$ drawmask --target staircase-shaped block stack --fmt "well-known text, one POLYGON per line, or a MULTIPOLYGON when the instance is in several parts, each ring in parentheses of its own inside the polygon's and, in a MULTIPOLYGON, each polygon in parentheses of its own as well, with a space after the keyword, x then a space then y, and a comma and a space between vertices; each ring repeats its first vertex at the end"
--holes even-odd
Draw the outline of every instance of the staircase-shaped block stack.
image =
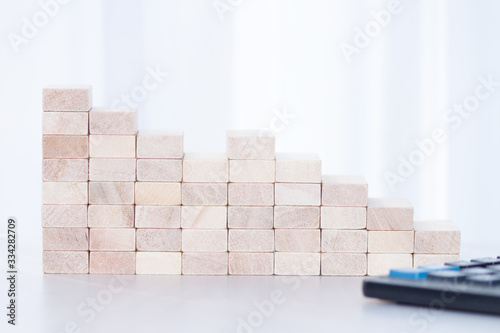
POLYGON ((308 275, 355 276, 386 274, 392 267, 413 266, 457 260, 460 249, 460 232, 451 221, 413 221, 413 206, 405 199, 368 198, 368 182, 361 176, 344 176, 322 175, 321 160, 317 154, 275 153, 275 138, 269 131, 228 131, 226 153, 184 153, 182 131, 149 132, 137 130, 137 111, 133 109, 92 108, 91 86, 63 86, 43 88, 43 177, 42 189, 43 265, 44 273, 235 275, 308 275))

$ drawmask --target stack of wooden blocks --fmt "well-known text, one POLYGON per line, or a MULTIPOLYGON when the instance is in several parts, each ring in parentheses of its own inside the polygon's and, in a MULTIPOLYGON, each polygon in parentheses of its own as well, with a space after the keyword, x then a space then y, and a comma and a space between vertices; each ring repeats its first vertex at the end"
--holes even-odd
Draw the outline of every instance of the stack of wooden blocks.
POLYGON ((368 186, 363 176, 338 176, 322 175, 321 160, 316 154, 275 154, 275 137, 267 131, 228 131, 226 153, 184 153, 182 131, 153 132, 137 131, 137 111, 129 109, 92 108, 91 86, 71 86, 43 88, 43 183, 42 187, 43 265, 45 273, 233 275, 311 275, 356 276, 386 274, 390 268, 456 261, 460 248, 460 231, 449 221, 413 221, 413 206, 405 199, 368 198, 368 186))

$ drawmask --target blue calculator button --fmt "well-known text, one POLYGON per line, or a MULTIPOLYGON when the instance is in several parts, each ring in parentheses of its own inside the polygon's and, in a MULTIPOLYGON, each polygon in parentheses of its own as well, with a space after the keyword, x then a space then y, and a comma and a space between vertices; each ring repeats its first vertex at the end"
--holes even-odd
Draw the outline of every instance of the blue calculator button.
POLYGON ((401 278, 418 280, 421 279, 425 279, 427 276, 428 271, 417 268, 413 268, 409 267, 410 268, 391 269, 390 272, 389 277, 401 278))

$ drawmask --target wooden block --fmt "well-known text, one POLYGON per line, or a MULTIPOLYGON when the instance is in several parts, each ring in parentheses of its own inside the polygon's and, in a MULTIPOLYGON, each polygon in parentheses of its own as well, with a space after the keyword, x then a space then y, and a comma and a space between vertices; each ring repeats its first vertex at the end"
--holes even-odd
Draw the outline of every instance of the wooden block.
POLYGON ((229 160, 229 181, 242 183, 246 182, 253 183, 275 183, 276 163, 274 159, 272 160, 229 160))
POLYGON ((235 229, 229 229, 228 242, 228 251, 233 252, 274 252, 275 248, 274 235, 274 230, 265 230, 235 229))
POLYGON ((321 183, 322 177, 321 160, 318 154, 284 153, 276 154, 276 182, 301 183, 321 183))
POLYGON ((88 181, 88 159, 44 159, 42 162, 42 180, 45 182, 53 182, 76 181, 80 181, 84 182, 88 181))
POLYGON ((88 112, 44 112, 42 115, 42 134, 47 135, 88 135, 89 131, 88 118, 88 112))
POLYGON ((367 255, 364 253, 321 253, 321 275, 330 276, 365 276, 367 273, 367 255))
POLYGON ((89 205, 88 210, 88 226, 92 228, 134 228, 134 205, 89 205))
POLYGON ((321 241, 321 252, 350 253, 367 253, 367 230, 322 230, 321 232, 322 236, 321 241))
POLYGON ((339 207, 351 206, 349 207, 358 206, 367 207, 368 189, 368 184, 363 176, 351 175, 324 175, 322 179, 322 206, 335 206, 339 207))
POLYGON ((228 206, 228 228, 258 229, 272 229, 274 221, 273 220, 273 207, 263 206, 253 206, 249 207, 245 206, 228 206))
POLYGON ((135 228, 90 228, 90 251, 135 251, 136 247, 135 228))
POLYGON ((395 254, 399 253, 401 254, 414 252, 414 231, 368 231, 368 253, 382 253, 395 254))
POLYGON ((320 253, 304 253, 282 252, 275 252, 275 275, 320 275, 320 253))
POLYGON ((320 252, 320 230, 310 229, 275 229, 275 248, 277 252, 320 252))
POLYGON ((407 199, 393 198, 369 198, 367 212, 367 230, 413 230, 414 226, 413 219, 413 207, 407 199))
POLYGON ((453 254, 460 253, 461 233, 457 226, 451 221, 442 220, 444 221, 414 221, 415 239, 415 253, 440 254, 453 254))
POLYGON ((309 184, 287 183, 275 183, 275 205, 302 206, 320 206, 321 202, 321 184, 309 184))
POLYGON ((183 148, 183 142, 184 136, 183 131, 146 131, 140 130, 137 135, 137 158, 174 158, 179 159, 183 158, 184 153, 183 148))
POLYGON ((413 263, 413 254, 374 254, 368 253, 368 268, 367 272, 369 276, 380 275, 388 275, 391 269, 406 267, 412 267, 413 263))
POLYGON ((136 240, 137 247, 137 251, 154 252, 177 252, 181 251, 181 228, 175 229, 137 229, 137 242, 136 240))
POLYGON ((182 229, 182 252, 209 252, 213 253, 218 252, 227 252, 227 229, 182 229))
POLYGON ((228 160, 226 154, 222 153, 185 153, 183 161, 183 182, 200 183, 217 183, 219 182, 228 183, 228 160))
POLYGON ((195 229, 210 229, 227 228, 227 206, 182 206, 181 220, 181 224, 182 228, 195 229))
POLYGON ((182 256, 181 252, 136 252, 136 274, 162 274, 181 275, 182 266, 181 259, 182 261, 182 256))
POLYGON ((182 205, 218 205, 227 206, 227 183, 182 183, 182 205))
POLYGON ((320 218, 320 208, 311 206, 302 207, 298 206, 274 206, 274 228, 319 228, 320 218))
POLYGON ((174 183, 147 182, 135 182, 135 205, 181 205, 181 183, 174 183))
POLYGON ((89 114, 90 124, 90 134, 122 135, 137 135, 137 109, 126 109, 128 110, 98 107, 93 107, 89 114))
POLYGON ((182 159, 137 159, 137 181, 150 181, 173 182, 181 182, 182 178, 182 159))
POLYGON ((366 207, 329 207, 321 206, 321 229, 366 229, 366 214, 367 210, 366 207))
POLYGON ((89 181, 136 181, 136 159, 132 158, 115 159, 109 158, 90 158, 89 163, 89 181))
POLYGON ((229 205, 240 206, 274 206, 274 184, 260 183, 228 183, 228 199, 229 205))
POLYGON ((88 85, 70 85, 66 86, 56 85, 50 85, 43 88, 42 92, 43 106, 43 111, 89 111, 92 106, 92 87, 88 85))
POLYGON ((228 275, 228 252, 216 253, 187 253, 183 252, 182 255, 182 275, 228 275))
POLYGON ((90 157, 95 158, 136 158, 136 137, 132 135, 89 135, 89 149, 90 157))
POLYGON ((43 250, 52 251, 87 251, 89 248, 89 235, 88 228, 75 228, 65 227, 63 228, 43 228, 43 250))
POLYGON ((135 228, 181 228, 181 206, 135 206, 135 228))
POLYGON ((87 227, 87 205, 42 205, 41 219, 43 227, 87 227))
POLYGON ((414 267, 423 266, 421 265, 441 264, 445 264, 445 263, 458 261, 461 259, 460 258, 459 254, 414 254, 413 259, 413 263, 414 267))
POLYGON ((134 182, 89 182, 89 204, 101 204, 110 205, 114 204, 121 205, 134 204, 134 182))
POLYGON ((89 251, 43 251, 43 272, 47 274, 88 274, 89 270, 88 264, 89 262, 89 251))
POLYGON ((64 135, 65 136, 57 135, 44 135, 42 139, 42 152, 43 158, 49 159, 50 158, 64 159, 65 158, 84 158, 84 159, 89 157, 89 143, 88 136, 64 135))
POLYGON ((275 138, 272 132, 267 130, 237 130, 227 131, 227 154, 229 159, 275 159, 275 138))
POLYGON ((233 252, 229 252, 229 275, 273 275, 274 271, 274 253, 251 253, 233 252))
POLYGON ((135 274, 136 264, 136 252, 90 252, 90 274, 135 274))
POLYGON ((87 182, 42 182, 42 198, 43 204, 76 204, 88 204, 87 182))

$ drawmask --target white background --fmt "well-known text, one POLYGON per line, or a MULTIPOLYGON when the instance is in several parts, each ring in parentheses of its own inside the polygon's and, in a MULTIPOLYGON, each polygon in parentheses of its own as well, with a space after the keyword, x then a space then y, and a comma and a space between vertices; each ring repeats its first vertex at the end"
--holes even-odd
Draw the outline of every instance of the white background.
MULTIPOLYGON (((341 51, 341 45, 355 45, 356 28, 364 30, 374 19, 372 12, 387 9, 389 1, 263 0, 220 0, 222 4, 234 3, 230 10, 221 14, 214 8, 214 0, 122 1, 74 0, 60 6, 44 25, 15 48, 11 41, 14 35, 21 37, 25 18, 30 21, 43 10, 37 1, 1 1, 0 24, 0 219, 15 216, 19 222, 21 266, 36 275, 41 271, 41 88, 47 84, 91 83, 96 107, 110 105, 136 90, 151 69, 170 73, 139 104, 139 129, 184 129, 186 151, 225 151, 225 130, 269 127, 278 111, 292 113, 295 117, 276 133, 278 152, 318 152, 322 158, 324 174, 362 174, 368 179, 370 196, 406 197, 415 205, 415 219, 452 219, 460 226, 465 245, 479 250, 486 243, 497 244, 500 231, 499 178, 500 162, 497 151, 500 140, 500 86, 454 129, 442 118, 455 105, 474 95, 480 76, 500 83, 499 1, 425 1, 401 0, 397 14, 348 60, 341 51), (435 127, 446 131, 447 136, 412 174, 391 188, 385 179, 387 172, 397 173, 400 157, 407 159, 418 148, 415 142, 430 138, 435 127)), ((7 229, 0 224, 0 236, 7 229)))

